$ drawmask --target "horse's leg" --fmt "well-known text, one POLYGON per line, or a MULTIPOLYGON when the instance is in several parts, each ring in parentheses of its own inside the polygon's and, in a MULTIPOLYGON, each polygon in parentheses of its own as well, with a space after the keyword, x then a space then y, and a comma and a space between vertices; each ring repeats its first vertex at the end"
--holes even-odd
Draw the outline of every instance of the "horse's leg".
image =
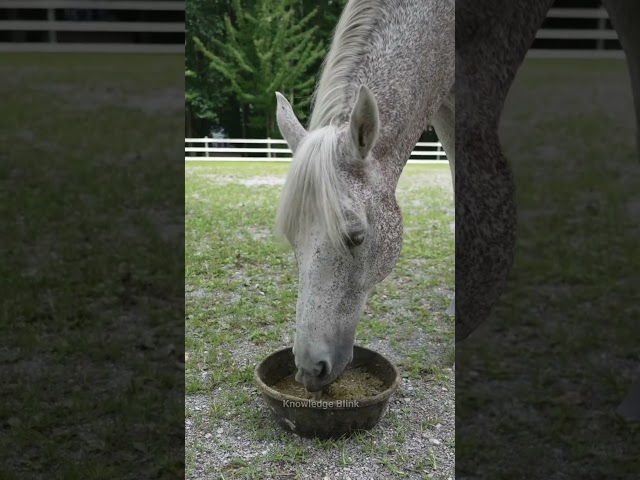
MULTIPOLYGON (((640 3, 636 0, 603 0, 603 4, 606 8, 613 25, 617 32, 620 41, 625 53, 631 81, 636 118, 636 145, 640 156, 640 31, 638 27, 640 23, 640 3)), ((636 381, 627 396, 617 410, 620 415, 630 420, 640 420, 640 381, 636 381)))
POLYGON ((431 120, 431 123, 435 130, 439 140, 442 145, 449 162, 453 183, 455 186, 455 85, 452 90, 447 96, 439 109, 431 120))
POLYGON ((607 11, 618 36, 625 53, 630 76, 633 95, 636 119, 636 145, 640 156, 640 129, 638 126, 640 123, 640 30, 638 27, 640 24, 640 3, 636 0, 603 0, 603 4, 607 11))
MULTIPOLYGON (((440 108, 431 120, 439 140, 442 144, 449 163, 454 187, 455 187, 455 91, 450 92, 440 108)), ((455 316, 455 296, 450 305, 446 310, 446 314, 450 316, 455 316)))
POLYGON ((458 105, 455 132, 456 156, 460 158, 456 165, 456 341, 462 341, 486 319, 501 295, 513 262, 516 236, 516 210, 514 181, 510 167, 502 151, 498 135, 498 126, 503 105, 516 73, 554 0, 498 0, 490 2, 476 2, 470 1, 456 2, 456 101, 458 105))

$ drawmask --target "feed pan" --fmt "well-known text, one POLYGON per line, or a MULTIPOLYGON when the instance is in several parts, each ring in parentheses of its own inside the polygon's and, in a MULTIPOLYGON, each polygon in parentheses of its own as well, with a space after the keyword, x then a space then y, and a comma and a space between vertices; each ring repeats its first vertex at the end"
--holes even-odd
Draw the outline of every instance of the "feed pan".
POLYGON ((296 371, 293 353, 291 347, 274 352, 257 365, 254 371, 254 380, 276 420, 284 429, 304 437, 329 438, 338 438, 352 433, 358 430, 367 430, 375 426, 385 414, 389 399, 398 387, 400 378, 398 370, 386 357, 372 350, 354 345, 353 360, 348 368, 361 368, 382 380, 384 390, 377 395, 354 400, 308 400, 285 394, 273 388, 275 384, 296 371))

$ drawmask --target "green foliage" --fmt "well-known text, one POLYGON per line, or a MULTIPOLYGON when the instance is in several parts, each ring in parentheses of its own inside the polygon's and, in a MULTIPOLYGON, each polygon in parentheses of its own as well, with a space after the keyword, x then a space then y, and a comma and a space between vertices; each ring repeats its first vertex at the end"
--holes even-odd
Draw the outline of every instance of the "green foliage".
POLYGON ((317 8, 300 19, 295 8, 296 0, 258 0, 250 10, 243 9, 240 0, 232 0, 233 22, 230 14, 224 17, 224 42, 216 38, 210 39, 214 48, 207 48, 201 39, 194 35, 193 40, 197 49, 209 61, 209 69, 226 80, 247 116, 249 127, 256 131, 264 131, 268 137, 274 132, 276 99, 274 91, 281 91, 288 97, 301 119, 305 116, 304 107, 308 107, 316 75, 311 68, 325 53, 323 42, 315 39, 317 26, 309 26, 310 21, 317 15, 317 8))
POLYGON ((265 137, 267 133, 277 135, 274 116, 275 104, 274 90, 279 90, 288 97, 301 120, 306 118, 310 111, 309 98, 324 56, 330 43, 333 30, 347 0, 239 0, 192 0, 186 2, 185 91, 187 136, 201 136, 209 133, 213 126, 222 126, 230 136, 252 136, 265 137), (220 60, 215 69, 207 52, 220 60))
POLYGON ((209 39, 219 37, 224 34, 223 13, 228 11, 230 1, 226 0, 190 0, 185 3, 186 29, 190 34, 186 36, 185 47, 185 101, 187 112, 187 136, 207 134, 211 124, 218 124, 221 120, 220 115, 225 108, 230 91, 228 83, 218 76, 209 74, 208 64, 197 51, 193 37, 209 39), (195 128, 197 133, 191 132, 195 128))

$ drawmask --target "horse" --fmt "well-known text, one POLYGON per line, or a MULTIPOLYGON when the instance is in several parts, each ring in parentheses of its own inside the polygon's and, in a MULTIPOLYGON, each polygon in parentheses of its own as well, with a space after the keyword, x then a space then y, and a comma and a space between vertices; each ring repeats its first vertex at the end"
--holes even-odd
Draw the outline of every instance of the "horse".
MULTIPOLYGON (((513 262, 516 238, 516 207, 513 175, 501 148, 498 136, 498 125, 504 103, 517 71, 552 5, 554 0, 498 0, 479 2, 472 0, 457 0, 456 5, 456 95, 464 107, 457 120, 455 131, 458 160, 455 183, 456 209, 456 343, 463 341, 484 322, 502 293, 513 262)), ((640 121, 640 31, 636 28, 640 23, 640 2, 632 0, 602 0, 617 33, 627 58, 632 88, 636 121, 640 121)), ((640 383, 632 389, 618 412, 629 418, 640 419, 640 383)), ((640 131, 637 132, 637 144, 640 149, 640 131)))
POLYGON ((334 381, 352 360, 356 328, 371 290, 391 272, 399 257, 403 236, 402 216, 394 194, 398 180, 412 151, 430 119, 442 143, 455 178, 454 124, 455 28, 455 0, 349 0, 341 15, 313 95, 313 106, 307 129, 300 123, 285 97, 277 92, 276 120, 280 131, 294 156, 282 190, 276 223, 276 234, 293 248, 298 266, 299 280, 293 350, 297 372, 295 378, 310 392, 318 392, 334 381))

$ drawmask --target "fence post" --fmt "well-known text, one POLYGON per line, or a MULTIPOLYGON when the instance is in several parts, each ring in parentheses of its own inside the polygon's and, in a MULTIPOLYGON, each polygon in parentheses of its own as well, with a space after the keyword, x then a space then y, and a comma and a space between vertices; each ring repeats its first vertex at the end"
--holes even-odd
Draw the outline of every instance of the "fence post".
POLYGON ((208 136, 206 136, 204 137, 205 141, 204 143, 205 147, 205 152, 204 152, 206 157, 208 158, 209 156, 209 147, 208 136))
MULTIPOLYGON (((605 18, 601 16, 598 20, 598 30, 601 31, 605 30, 606 22, 606 18, 605 18)), ((600 38, 598 38, 596 42, 596 49, 599 50, 603 50, 604 48, 604 39, 600 38)))
MULTIPOLYGON (((57 41, 57 35, 55 30, 51 27, 49 28, 52 28, 48 33, 49 41, 51 43, 56 43, 57 41)), ((51 8, 50 7, 47 11, 47 20, 52 23, 55 21, 55 10, 51 8)))
POLYGON ((271 158, 271 141, 270 137, 267 137, 267 157, 270 158, 271 158))

